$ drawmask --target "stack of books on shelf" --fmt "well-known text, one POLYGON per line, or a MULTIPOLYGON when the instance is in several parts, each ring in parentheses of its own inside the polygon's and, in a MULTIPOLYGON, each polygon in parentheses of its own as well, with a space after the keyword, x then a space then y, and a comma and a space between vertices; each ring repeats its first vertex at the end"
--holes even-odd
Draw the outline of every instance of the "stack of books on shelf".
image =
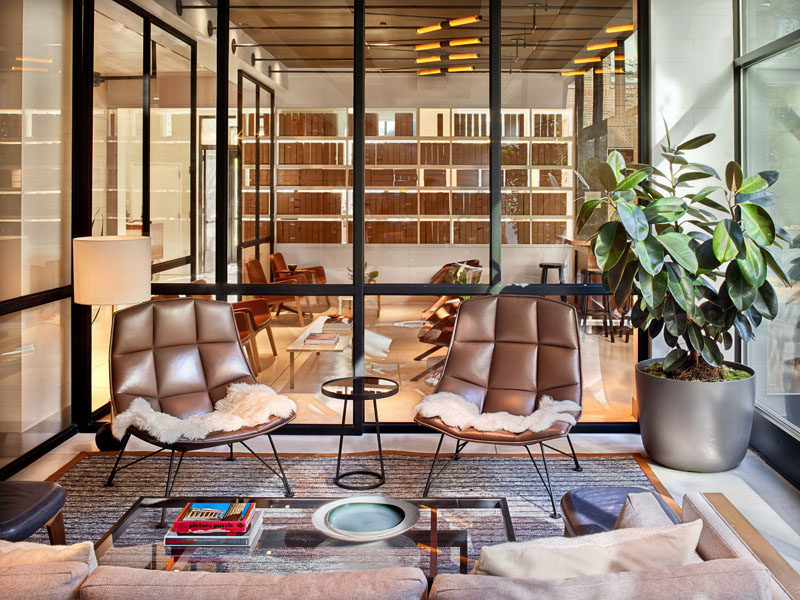
POLYGON ((322 333, 335 333, 344 332, 349 333, 352 328, 352 319, 350 316, 340 315, 330 315, 326 320, 322 327, 322 333))
POLYGON ((259 538, 263 527, 262 511, 256 508, 253 502, 234 502, 232 503, 190 503, 185 506, 164 537, 164 547, 167 554, 181 550, 204 547, 226 547, 251 548, 259 538))
POLYGON ((327 346, 335 346, 339 340, 340 334, 335 332, 323 332, 321 333, 309 333, 304 340, 304 345, 327 346))

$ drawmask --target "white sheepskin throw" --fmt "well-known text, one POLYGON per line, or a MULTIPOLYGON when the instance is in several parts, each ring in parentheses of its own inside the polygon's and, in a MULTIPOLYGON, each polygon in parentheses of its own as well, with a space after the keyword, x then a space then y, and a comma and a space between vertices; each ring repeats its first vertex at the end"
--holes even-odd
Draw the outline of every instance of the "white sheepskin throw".
POLYGON ((562 421, 575 426, 577 420, 568 412, 581 412, 581 407, 573 401, 555 401, 549 396, 544 396, 540 399, 538 408, 528 416, 514 415, 507 412, 480 413, 477 405, 457 394, 446 392, 439 392, 424 397, 422 401, 414 407, 414 414, 426 418, 439 417, 446 425, 463 430, 471 427, 479 431, 492 431, 503 430, 513 433, 521 433, 525 431, 539 432, 547 429, 557 421, 562 421))
POLYGON ((236 383, 229 386, 226 397, 217 402, 213 412, 183 419, 154 410, 148 401, 140 397, 133 400, 127 410, 115 416, 112 422, 112 433, 117 439, 121 439, 129 427, 133 426, 148 433, 163 443, 170 444, 181 438, 192 440, 204 439, 209 433, 216 431, 234 431, 246 426, 254 426, 268 422, 272 417, 289 418, 296 409, 296 403, 289 398, 276 393, 271 387, 261 384, 236 383))

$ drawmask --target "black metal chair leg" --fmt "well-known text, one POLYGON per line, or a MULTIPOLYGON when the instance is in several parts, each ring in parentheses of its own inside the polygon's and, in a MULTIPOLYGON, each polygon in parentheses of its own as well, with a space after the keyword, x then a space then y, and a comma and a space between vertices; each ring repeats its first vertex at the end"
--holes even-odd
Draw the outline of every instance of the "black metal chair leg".
POLYGON ((105 485, 107 487, 113 486, 113 481, 118 469, 119 464, 131 434, 126 432, 121 442, 121 447, 111 472, 105 485))
POLYGON ((441 348, 440 346, 432 346, 432 347, 426 350, 420 354, 414 357, 413 360, 418 361, 420 361, 441 348))
POLYGON ((280 472, 280 476, 283 482, 285 489, 285 497, 292 497, 295 495, 288 480, 286 476, 275 445, 273 440, 270 434, 266 434, 269 440, 280 472))
POLYGON ((433 477, 434 470, 443 441, 444 437, 444 434, 441 434, 434 457, 432 463, 425 488, 424 487, 423 498, 427 497, 429 492, 433 477))
POLYGON ((566 436, 571 451, 575 466, 573 470, 580 472, 583 470, 579 463, 578 459, 569 435, 566 436))
POLYGON ((433 372, 441 368, 444 364, 446 358, 442 358, 433 365, 432 367, 428 368, 415 376, 411 378, 411 381, 418 381, 428 374, 433 372))
POLYGON ((555 501, 550 480, 544 451, 544 447, 540 444, 546 477, 546 482, 528 446, 524 446, 533 464, 538 475, 550 498, 553 511, 550 515, 551 518, 558 518, 558 513, 556 509, 555 501))
POLYGON ((226 460, 230 461, 234 461, 235 459, 233 449, 233 444, 229 444, 229 456, 226 460))

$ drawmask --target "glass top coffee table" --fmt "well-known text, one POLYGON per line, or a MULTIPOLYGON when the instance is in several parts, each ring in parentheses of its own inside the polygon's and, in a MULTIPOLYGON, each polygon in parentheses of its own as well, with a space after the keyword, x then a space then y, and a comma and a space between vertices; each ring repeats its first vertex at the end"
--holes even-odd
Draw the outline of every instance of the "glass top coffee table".
POLYGON ((225 572, 264 572, 279 575, 308 571, 360 570, 395 567, 419 567, 432 580, 438 573, 468 573, 484 546, 516 540, 506 498, 403 498, 420 509, 420 518, 414 527, 399 536, 378 542, 356 543, 336 541, 319 532, 312 523, 312 515, 316 509, 336 498, 259 498, 187 497, 157 498, 141 497, 94 546, 100 564, 160 570, 195 570, 225 572), (163 539, 167 529, 157 527, 163 508, 166 512, 166 522, 171 523, 188 502, 230 502, 235 500, 255 502, 263 510, 264 531, 251 548, 214 547, 164 550, 163 539))

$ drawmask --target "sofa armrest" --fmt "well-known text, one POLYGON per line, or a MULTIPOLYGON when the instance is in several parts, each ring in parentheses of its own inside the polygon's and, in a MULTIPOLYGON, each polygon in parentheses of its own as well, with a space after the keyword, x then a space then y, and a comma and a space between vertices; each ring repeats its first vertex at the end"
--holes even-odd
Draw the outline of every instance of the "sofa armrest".
POLYGON ((723 558, 753 558, 764 564, 771 572, 773 598, 800 598, 800 576, 739 511, 730 502, 722 493, 691 493, 683 497, 682 518, 684 522, 702 518, 703 528, 698 545, 697 552, 705 561, 723 558))
POLYGON ((86 563, 74 561, 68 562, 48 562, 4 567, 0 567, 0 587, 3 591, 3 597, 10 598, 24 598, 42 600, 78 600, 80 587, 89 574, 89 569, 86 563))

